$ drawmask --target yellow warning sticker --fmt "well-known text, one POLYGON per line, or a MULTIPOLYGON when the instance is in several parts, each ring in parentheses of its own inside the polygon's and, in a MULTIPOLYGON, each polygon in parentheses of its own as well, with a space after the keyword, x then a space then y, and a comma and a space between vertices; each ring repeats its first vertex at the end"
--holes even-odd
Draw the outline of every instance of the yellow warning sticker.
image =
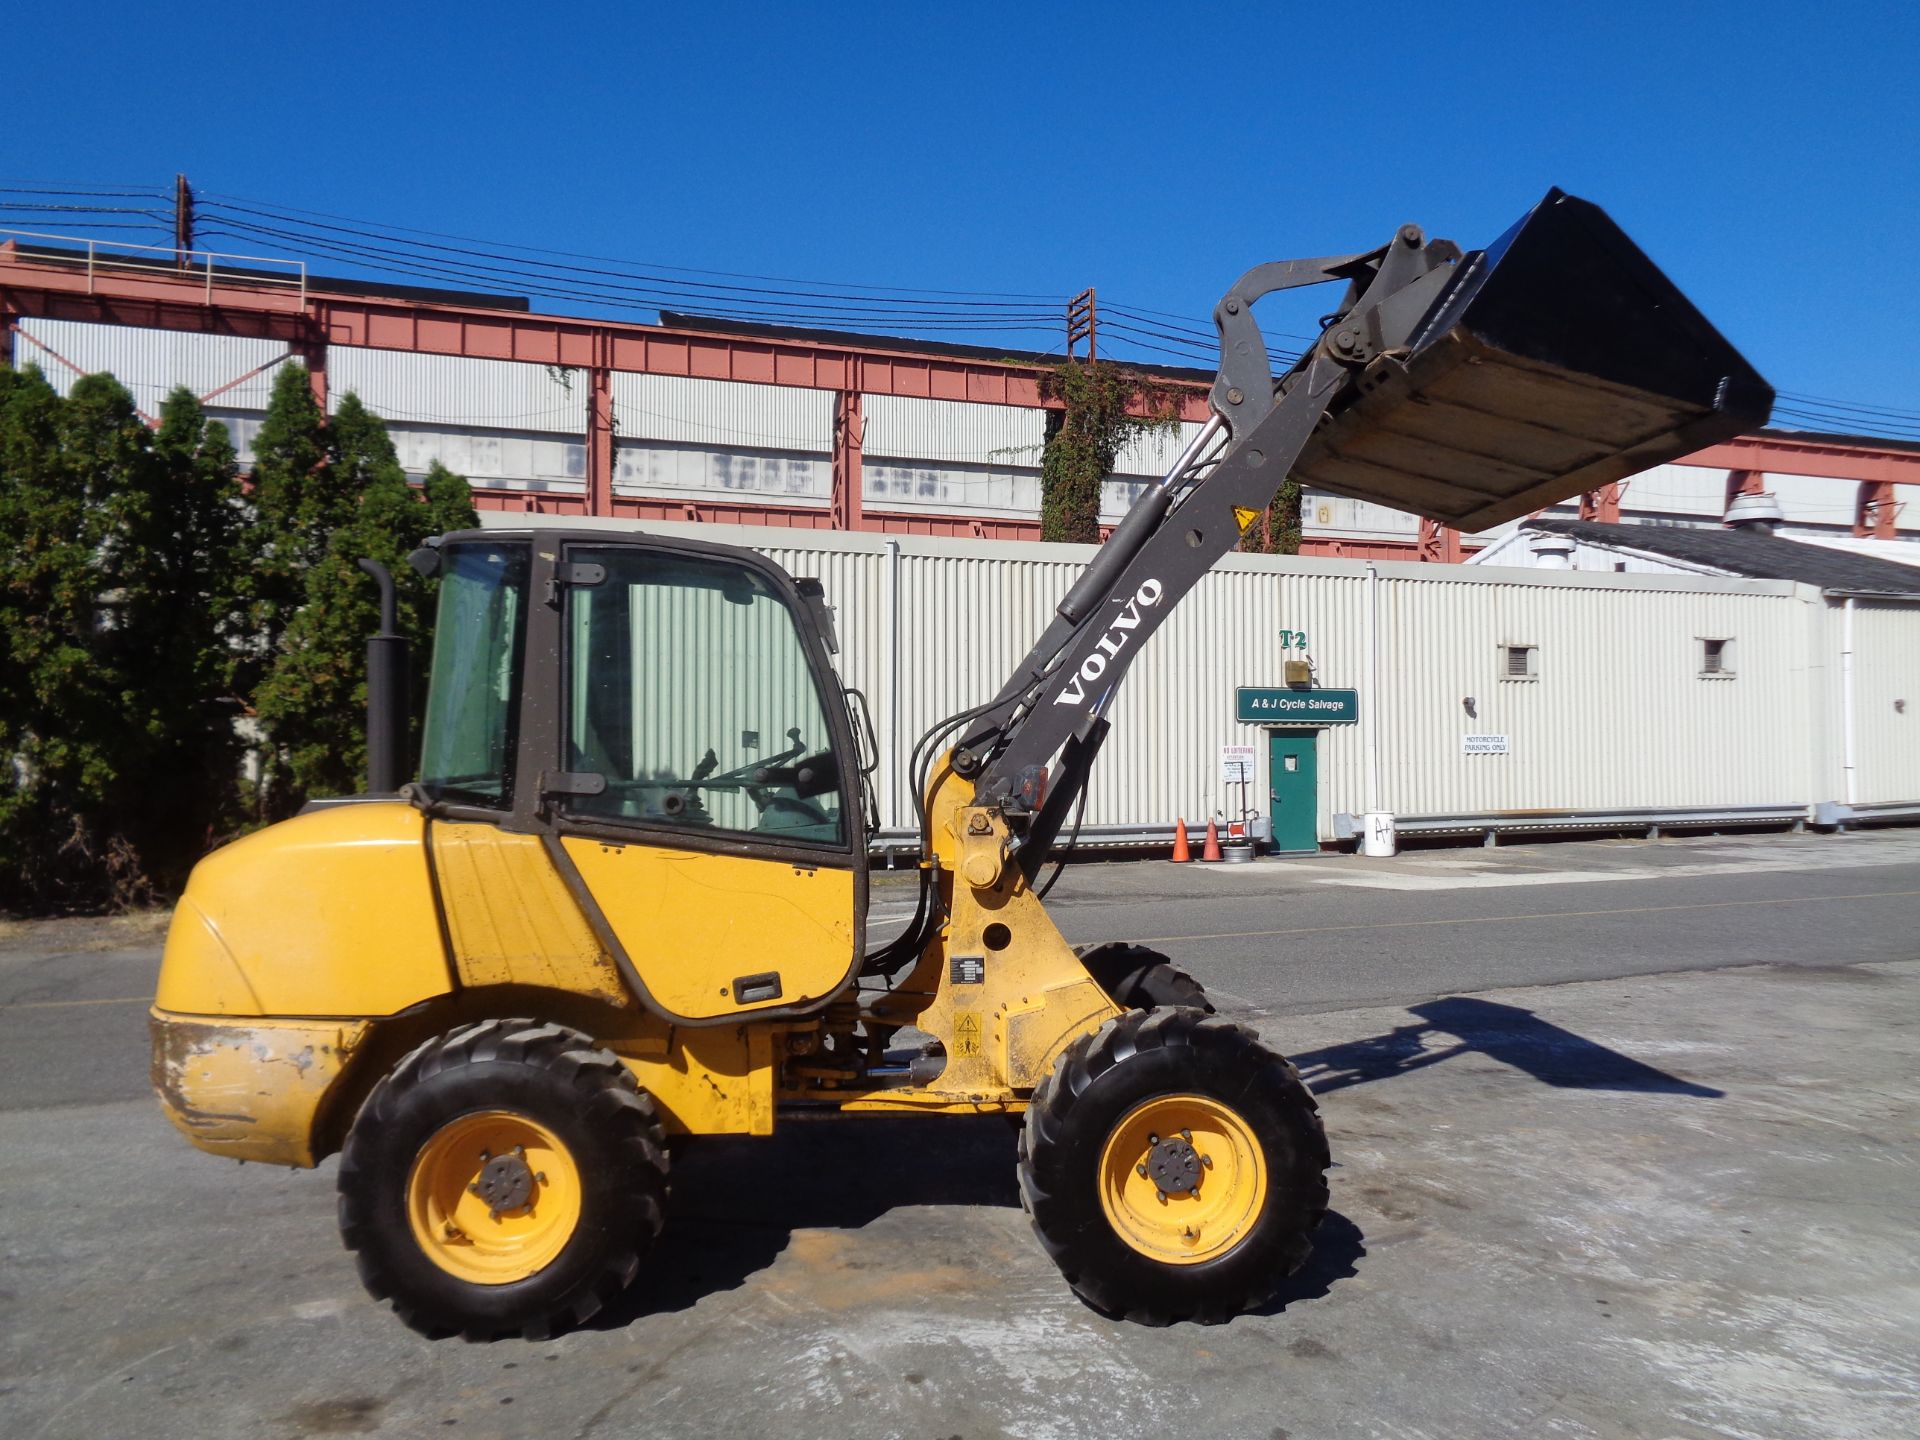
POLYGON ((956 1013, 954 1037, 955 1041, 955 1053, 960 1056, 971 1056, 980 1054, 981 1023, 977 1012, 961 1011, 956 1013))
POLYGON ((1233 506, 1233 512, 1240 532, 1244 534, 1259 516, 1259 510, 1240 506, 1233 506))

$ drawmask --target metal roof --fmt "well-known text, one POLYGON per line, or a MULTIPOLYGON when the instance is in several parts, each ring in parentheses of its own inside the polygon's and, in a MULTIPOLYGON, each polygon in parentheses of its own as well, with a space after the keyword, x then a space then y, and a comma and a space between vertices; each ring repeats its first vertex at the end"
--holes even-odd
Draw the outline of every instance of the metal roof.
POLYGON ((1920 566, 1809 544, 1756 530, 1700 527, 1629 525, 1545 518, 1527 522, 1526 529, 1566 535, 1584 544, 1631 550, 1748 577, 1786 580, 1832 590, 1895 594, 1920 594, 1920 566))

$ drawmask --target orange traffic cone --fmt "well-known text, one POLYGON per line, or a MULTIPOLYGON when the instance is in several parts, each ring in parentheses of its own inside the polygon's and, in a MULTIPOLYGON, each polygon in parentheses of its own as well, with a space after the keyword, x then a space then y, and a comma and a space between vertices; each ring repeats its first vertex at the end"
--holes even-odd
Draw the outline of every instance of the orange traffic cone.
POLYGON ((1219 862, 1223 859, 1215 820, 1209 819, 1202 857, 1203 861, 1219 862))
POLYGON ((1190 863, 1192 859, 1187 829, 1183 818, 1178 818, 1176 824, 1172 853, 1170 857, 1170 863, 1190 863))

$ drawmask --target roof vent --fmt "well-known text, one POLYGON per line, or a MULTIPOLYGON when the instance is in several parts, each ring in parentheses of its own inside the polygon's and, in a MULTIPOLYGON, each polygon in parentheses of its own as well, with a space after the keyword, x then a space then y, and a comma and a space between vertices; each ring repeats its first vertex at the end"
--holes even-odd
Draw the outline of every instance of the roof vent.
POLYGON ((1530 546, 1534 559, 1534 568, 1566 571, 1573 569, 1573 558, 1576 547, 1573 537, 1552 533, 1535 533, 1530 540, 1530 546))
POLYGON ((1729 504, 1723 522, 1728 529, 1749 530, 1771 535, 1776 526, 1784 520, 1784 514, 1774 494, 1769 492, 1736 495, 1729 504))

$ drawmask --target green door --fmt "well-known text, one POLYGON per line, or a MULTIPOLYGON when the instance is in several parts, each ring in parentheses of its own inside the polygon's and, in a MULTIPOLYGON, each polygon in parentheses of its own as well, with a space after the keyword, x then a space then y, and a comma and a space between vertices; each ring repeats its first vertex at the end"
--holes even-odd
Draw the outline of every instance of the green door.
POLYGON ((1269 732, 1269 766, 1270 808, 1274 849, 1283 852, 1318 851, 1316 762, 1315 758, 1316 730, 1273 730, 1269 732))

